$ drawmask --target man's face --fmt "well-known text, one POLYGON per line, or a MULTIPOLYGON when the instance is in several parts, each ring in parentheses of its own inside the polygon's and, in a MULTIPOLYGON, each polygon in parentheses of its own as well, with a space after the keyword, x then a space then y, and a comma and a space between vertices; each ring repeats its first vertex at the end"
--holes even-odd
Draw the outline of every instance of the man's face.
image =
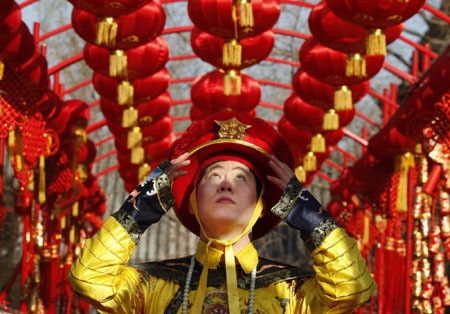
POLYGON ((229 235, 230 233, 238 235, 244 230, 250 220, 257 203, 257 186, 254 176, 248 167, 237 161, 219 161, 207 167, 197 187, 197 207, 199 218, 208 236, 219 239, 221 235, 229 235))

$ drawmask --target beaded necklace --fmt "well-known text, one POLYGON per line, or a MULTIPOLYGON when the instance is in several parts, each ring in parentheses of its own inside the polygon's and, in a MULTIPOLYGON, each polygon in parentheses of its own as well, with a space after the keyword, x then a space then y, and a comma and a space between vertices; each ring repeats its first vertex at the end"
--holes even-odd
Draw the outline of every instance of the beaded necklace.
MULTIPOLYGON (((183 293, 182 314, 188 314, 187 310, 188 296, 189 293, 192 276, 195 263, 195 256, 194 254, 191 258, 190 264, 185 284, 183 293)), ((254 294, 256 279, 256 274, 257 266, 255 266, 251 273, 250 293, 248 314, 253 314, 254 298, 254 294)))

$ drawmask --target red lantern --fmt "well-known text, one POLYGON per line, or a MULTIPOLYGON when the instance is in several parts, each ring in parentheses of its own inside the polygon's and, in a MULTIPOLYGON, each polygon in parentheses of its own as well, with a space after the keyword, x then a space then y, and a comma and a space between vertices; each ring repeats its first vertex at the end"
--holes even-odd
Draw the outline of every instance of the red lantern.
MULTIPOLYGON (((146 78, 136 80, 130 83, 133 88, 133 95, 134 105, 143 102, 147 102, 159 96, 169 87, 170 75, 167 69, 164 68, 156 73, 146 78)), ((118 87, 120 82, 113 78, 103 76, 97 73, 94 73, 93 78, 93 85, 96 91, 103 97, 115 102, 118 102, 118 87)))
POLYGON ((243 10, 236 6, 232 0, 215 0, 211 1, 201 0, 188 0, 188 12, 191 19, 196 26, 202 30, 219 37, 226 38, 233 38, 240 39, 254 36, 262 33, 272 28, 277 21, 281 10, 281 7, 278 0, 253 0, 246 3, 251 6, 253 21, 253 26, 241 26, 243 18, 243 10), (233 21, 233 11, 235 7, 237 20, 233 21))
POLYGON ((204 61, 209 63, 218 68, 225 69, 240 69, 249 67, 265 59, 270 53, 274 44, 275 36, 272 31, 268 31, 256 36, 243 39, 239 42, 242 48, 240 66, 232 65, 232 62, 223 61, 223 46, 227 41, 220 37, 215 36, 203 31, 196 27, 195 26, 191 34, 191 45, 196 55, 197 55, 204 61))
MULTIPOLYGON (((190 117, 192 121, 202 119, 208 118, 207 117, 212 114, 205 113, 198 109, 194 106, 191 106, 190 111, 190 117)), ((248 116, 252 117, 256 117, 256 109, 254 109, 246 113, 248 116)))
POLYGON ((106 0, 69 0, 75 7, 89 12, 99 16, 119 16, 127 14, 132 12, 138 9, 143 6, 151 0, 120 0, 116 1, 106 0))
POLYGON ((21 66, 21 72, 24 76, 46 88, 49 88, 50 82, 48 75, 48 71, 47 60, 44 56, 37 52, 36 51, 32 58, 21 66))
POLYGON ((90 118, 90 111, 89 106, 80 100, 70 100, 65 102, 65 104, 58 115, 53 119, 47 122, 47 126, 52 129, 56 131, 61 138, 67 138, 72 131, 72 126, 77 126, 83 129, 87 128, 90 118))
POLYGON ((84 50, 84 58, 88 66, 92 68, 96 72, 100 73, 101 75, 133 80, 149 76, 158 71, 164 66, 168 58, 169 50, 167 43, 163 38, 159 36, 154 40, 144 45, 124 51, 122 50, 117 50, 113 52, 107 49, 99 47, 90 43, 86 43, 84 50))
MULTIPOLYGON (((164 27, 166 17, 164 10, 159 2, 155 1, 151 1, 140 9, 127 15, 120 16, 115 21, 117 24, 117 31, 115 39, 115 45, 108 48, 121 49, 130 49, 144 44, 152 40, 161 33, 164 27)), ((75 8, 72 12, 72 24, 75 31, 78 35, 86 41, 92 43, 96 43, 97 25, 101 20, 100 16, 75 8)), ((100 46, 107 47, 109 46, 103 43, 100 46)))
POLYGON ((22 20, 22 16, 20 8, 16 2, 12 2, 10 7, 8 11, 0 10, 0 43, 11 38, 18 32, 21 25, 22 20))
POLYGON ((370 139, 369 142, 368 148, 371 154, 380 160, 391 158, 404 153, 413 151, 415 146, 416 142, 402 134, 392 122, 379 132, 370 139))
POLYGON ((384 63, 384 56, 380 55, 369 56, 365 56, 366 64, 366 71, 365 75, 346 76, 346 54, 320 45, 313 37, 303 43, 299 56, 303 68, 308 74, 317 79, 328 84, 336 86, 359 84, 369 79, 378 73, 381 69, 384 63))
MULTIPOLYGON (((167 91, 162 94, 153 100, 146 102, 142 102, 135 106, 135 110, 137 110, 138 114, 138 126, 144 126, 149 125, 156 122, 160 120, 164 117, 168 115, 171 107, 172 101, 169 91, 167 91)), ((118 125, 122 125, 123 115, 124 110, 127 109, 126 106, 120 105, 105 98, 100 98, 100 107, 103 114, 105 118, 118 125)))
POLYGON ((224 95, 224 73, 218 70, 215 70, 197 78, 193 83, 191 89, 191 98, 194 106, 206 114, 210 114, 215 112, 228 110, 241 112, 244 111, 250 111, 256 107, 260 101, 261 93, 259 83, 251 77, 245 74, 241 74, 241 90, 240 95, 224 95))
POLYGON ((25 23, 22 23, 18 31, 13 38, 10 38, 4 41, 0 42, 0 51, 3 56, 5 56, 1 59, 5 60, 12 59, 20 63, 24 63, 30 59, 33 55, 36 50, 36 45, 33 37, 29 31, 25 23))
MULTIPOLYGON (((312 77, 300 67, 293 77, 292 84, 295 91, 303 100, 315 106, 317 106, 327 110, 334 108, 334 96, 335 88, 332 86, 324 83, 312 77)), ((352 103, 356 103, 366 95, 370 88, 370 81, 366 81, 349 87, 352 95, 352 103)))
MULTIPOLYGON (((338 17, 330 10, 325 1, 322 1, 313 8, 308 20, 310 30, 313 36, 323 45, 336 50, 347 53, 355 53, 364 54, 366 50, 366 29, 362 27, 345 21, 338 17)), ((389 44, 399 37, 404 28, 404 23, 401 23, 385 29, 386 40, 386 44, 389 44)))

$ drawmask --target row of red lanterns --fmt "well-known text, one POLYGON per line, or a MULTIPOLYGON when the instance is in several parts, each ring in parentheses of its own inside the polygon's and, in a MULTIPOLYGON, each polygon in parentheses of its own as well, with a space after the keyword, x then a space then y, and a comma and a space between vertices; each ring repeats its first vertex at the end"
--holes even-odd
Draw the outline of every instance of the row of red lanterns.
POLYGON ((84 50, 84 58, 88 66, 94 70, 93 79, 93 87, 101 95, 100 107, 107 121, 107 125, 114 136, 119 164, 119 172, 124 180, 127 190, 132 190, 160 161, 168 156, 171 145, 175 138, 172 132, 173 121, 169 113, 172 101, 168 90, 170 75, 164 66, 169 57, 169 48, 164 38, 160 36, 165 24, 165 13, 159 1, 138 0, 120 1, 114 7, 107 2, 99 0, 95 1, 71 1, 75 7, 72 13, 72 24, 78 35, 87 41, 84 50))

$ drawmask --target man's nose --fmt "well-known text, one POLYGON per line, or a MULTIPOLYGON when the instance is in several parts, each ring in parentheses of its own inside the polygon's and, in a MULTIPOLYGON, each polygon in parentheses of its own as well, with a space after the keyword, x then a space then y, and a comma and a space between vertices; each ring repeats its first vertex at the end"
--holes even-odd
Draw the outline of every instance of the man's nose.
POLYGON ((228 178, 224 178, 221 182, 218 188, 219 191, 222 192, 233 192, 233 188, 231 183, 229 179, 228 181, 228 178))

